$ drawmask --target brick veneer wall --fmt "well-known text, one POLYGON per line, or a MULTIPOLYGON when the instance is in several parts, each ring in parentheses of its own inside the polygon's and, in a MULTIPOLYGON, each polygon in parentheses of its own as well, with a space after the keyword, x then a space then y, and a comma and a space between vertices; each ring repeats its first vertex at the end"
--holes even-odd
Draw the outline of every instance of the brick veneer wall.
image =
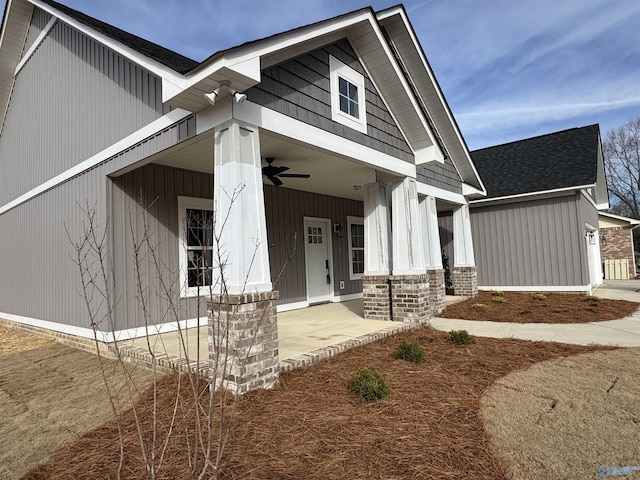
POLYGON ((250 390, 273 387, 278 381, 278 337, 276 303, 278 296, 278 291, 236 295, 213 295, 207 299, 209 324, 209 360, 211 371, 211 376, 216 378, 216 382, 232 391, 242 394, 250 390))
POLYGON ((443 311, 446 305, 446 299, 445 278, 444 269, 429 269, 427 272, 429 287, 429 301, 432 316, 436 316, 443 311))
POLYGON ((429 295, 430 295, 428 279, 426 274, 418 275, 393 275, 389 277, 391 290, 392 316, 394 321, 399 321, 422 324, 428 324, 430 318, 429 295))
POLYGON ((452 271, 452 279, 454 291, 456 296, 475 297, 477 294, 477 267, 464 266, 466 267, 454 267, 452 271))
POLYGON ((604 263, 605 260, 628 259, 629 263, 629 278, 635 278, 635 262, 632 239, 632 231, 630 226, 622 226, 618 227, 608 227, 600 229, 601 258, 604 263))
POLYGON ((363 295, 364 319, 381 320, 391 320, 391 308, 390 283, 388 275, 362 275, 362 281, 363 295))

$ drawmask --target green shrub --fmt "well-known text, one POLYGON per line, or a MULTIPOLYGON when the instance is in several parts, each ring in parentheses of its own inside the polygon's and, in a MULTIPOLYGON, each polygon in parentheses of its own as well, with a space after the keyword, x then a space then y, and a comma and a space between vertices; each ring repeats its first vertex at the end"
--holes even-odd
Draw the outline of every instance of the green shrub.
POLYGON ((497 303, 506 303, 507 301, 507 299, 501 296, 497 296, 493 298, 493 301, 497 303))
POLYGON ((456 331, 450 331, 450 340, 453 344, 458 345, 466 345, 475 344, 476 342, 475 338, 469 334, 467 330, 460 330, 456 331))
POLYGON ((596 302, 600 300, 600 299, 598 296, 594 295, 585 295, 584 299, 585 301, 596 302))
POLYGON ((409 342, 405 340, 397 349, 394 354, 394 358, 403 360, 417 364, 424 362, 424 351, 422 347, 416 342, 409 342))
POLYGON ((535 293, 532 295, 535 300, 546 300, 547 298, 547 296, 543 293, 535 293))
POLYGON ((353 376, 349 385, 349 390, 359 396, 362 402, 371 402, 383 399, 389 395, 391 390, 389 385, 385 378, 377 371, 366 368, 363 368, 356 371, 353 376))
POLYGON ((475 303, 471 305, 472 308, 483 309, 487 308, 487 305, 485 304, 479 303, 475 303))
POLYGON ((504 292, 500 290, 496 290, 492 292, 492 295, 498 297, 502 297, 504 296, 504 292))

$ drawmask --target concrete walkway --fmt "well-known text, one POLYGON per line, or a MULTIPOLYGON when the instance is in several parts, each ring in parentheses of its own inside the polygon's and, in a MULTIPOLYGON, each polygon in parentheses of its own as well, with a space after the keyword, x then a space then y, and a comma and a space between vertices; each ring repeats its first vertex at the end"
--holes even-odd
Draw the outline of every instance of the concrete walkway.
MULTIPOLYGON (((579 324, 528 324, 482 321, 472 321, 435 317, 431 319, 431 326, 436 329, 446 331, 465 329, 474 336, 499 338, 513 338, 538 341, 548 341, 584 345, 594 344, 627 347, 640 347, 640 312, 636 312, 631 316, 617 320, 579 324)), ((640 302, 640 280, 608 281, 593 293, 602 298, 619 299, 640 302)))

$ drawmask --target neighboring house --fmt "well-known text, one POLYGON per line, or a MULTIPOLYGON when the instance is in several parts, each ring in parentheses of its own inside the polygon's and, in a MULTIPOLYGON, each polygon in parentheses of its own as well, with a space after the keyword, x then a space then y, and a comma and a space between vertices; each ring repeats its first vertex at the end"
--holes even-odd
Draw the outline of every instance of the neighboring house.
POLYGON ((276 301, 273 284, 279 276, 277 310, 364 297, 365 318, 423 321, 444 306, 444 284, 437 221, 438 210, 452 211, 455 260, 450 263, 457 294, 474 294, 477 285, 467 198, 485 193, 465 143, 402 6, 376 12, 368 8, 218 52, 199 63, 50 0, 10 0, 4 13, 0 43, 0 252, 0 317, 81 337, 94 336, 80 288, 71 241, 81 239, 87 224, 80 208, 93 208, 100 227, 106 226, 105 248, 113 269, 114 326, 97 325, 106 340, 142 335, 144 323, 132 260, 145 225, 166 270, 159 276, 150 265, 149 254, 141 258, 150 317, 159 323, 197 325, 198 285, 213 283, 219 293, 217 253, 221 253, 226 278, 224 295, 214 296, 213 309, 247 303, 245 310, 267 311, 276 301), (179 314, 169 314, 167 302, 158 292, 168 284, 179 301, 179 314), (219 248, 210 246, 211 228, 220 236, 219 248))
POLYGON ((599 212, 599 226, 601 257, 603 263, 605 279, 634 279, 636 276, 636 267, 633 231, 640 224, 639 220, 607 213, 603 212, 599 212))
POLYGON ((471 201, 471 224, 477 263, 479 288, 527 291, 569 291, 588 292, 602 281, 600 242, 598 238, 598 211, 609 207, 604 169, 600 134, 598 124, 579 128, 575 128, 474 151, 472 156, 487 190, 487 198, 471 201))

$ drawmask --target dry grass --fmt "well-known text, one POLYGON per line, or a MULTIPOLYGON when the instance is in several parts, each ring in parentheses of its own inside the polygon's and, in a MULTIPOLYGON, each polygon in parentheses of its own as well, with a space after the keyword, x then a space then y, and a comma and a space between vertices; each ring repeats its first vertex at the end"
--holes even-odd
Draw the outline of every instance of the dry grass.
MULTIPOLYGON (((409 478, 432 479, 503 479, 507 477, 489 444, 480 413, 480 399, 484 391, 500 377, 541 361, 599 349, 594 347, 571 346, 563 344, 480 338, 473 346, 452 346, 446 333, 423 328, 349 351, 316 366, 282 375, 280 385, 273 390, 251 392, 240 400, 230 445, 226 451, 224 478, 281 479, 400 479, 409 478), (364 405, 346 388, 353 372, 362 366, 379 370, 391 384, 391 396, 380 402, 364 405), (425 348, 426 358, 424 364, 417 365, 393 358, 393 353, 403 340, 415 341, 425 348)), ((29 479, 114 479, 118 456, 117 435, 114 425, 106 425, 86 434, 59 450, 48 464, 37 468, 23 478, 29 479)), ((178 437, 167 457, 162 478, 188 478, 184 450, 184 439, 178 437)), ((131 417, 127 417, 130 433, 126 439, 126 478, 145 478, 131 417)), ((169 415, 176 377, 167 377, 162 384, 162 415, 169 415)), ((149 403, 150 391, 143 401, 149 403)))
POLYGON ((584 295, 556 293, 544 293, 545 299, 536 299, 534 294, 506 292, 501 296, 497 296, 491 292, 481 291, 477 297, 448 306, 440 315, 441 317, 471 320, 523 323, 559 323, 563 324, 595 322, 618 319, 628 316, 635 312, 640 304, 623 300, 600 299, 596 301, 592 300, 586 300, 584 295), (496 298, 504 298, 505 302, 495 302, 496 298), (473 307, 478 304, 484 304, 483 308, 473 307))

